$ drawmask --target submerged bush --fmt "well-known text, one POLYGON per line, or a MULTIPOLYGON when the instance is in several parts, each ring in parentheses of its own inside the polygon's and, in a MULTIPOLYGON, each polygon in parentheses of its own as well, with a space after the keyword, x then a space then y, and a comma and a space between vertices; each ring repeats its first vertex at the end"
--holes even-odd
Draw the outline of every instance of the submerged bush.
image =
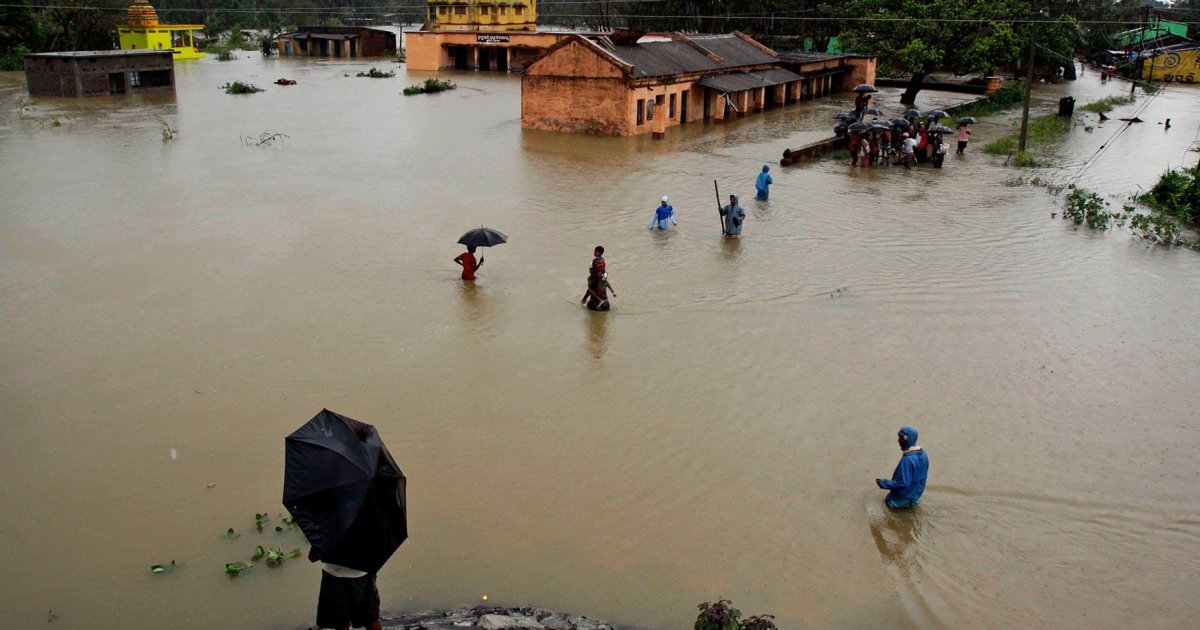
POLYGON ((220 50, 217 55, 217 61, 232 61, 237 59, 237 53, 232 50, 220 50))
POLYGON ((1200 224, 1200 166, 1182 169, 1166 171, 1149 191, 1140 197, 1141 201, 1156 208, 1177 219, 1195 225, 1200 224))
POLYGON ((694 625, 694 630, 778 630, 773 615, 758 615, 742 620, 742 611, 732 607, 730 600, 720 599, 714 603, 705 602, 697 606, 700 612, 694 625))
POLYGON ((266 91, 265 90, 254 85, 239 81, 235 81, 231 83, 227 83, 220 87, 228 94, 249 94, 266 91))
POLYGON ((1133 103, 1135 99, 1131 96, 1111 96, 1084 105, 1078 108, 1082 111, 1098 113, 1106 113, 1112 110, 1116 107, 1133 103))
POLYGON ((433 93, 456 89, 456 85, 449 81, 436 79, 431 77, 426 79, 423 84, 414 85, 407 87, 403 90, 404 95, 409 95, 433 93))
POLYGON ((968 116, 979 117, 987 116, 1014 107, 1023 101, 1023 89, 1019 86, 1008 86, 1000 89, 994 93, 955 110, 955 116, 960 118, 968 116))
POLYGON ((1110 204, 1098 194, 1079 188, 1072 188, 1066 198, 1063 214, 1063 219, 1070 219, 1077 225, 1085 223, 1092 229, 1107 230, 1117 215, 1107 210, 1110 204))
POLYGON ((395 72, 387 72, 379 70, 372 66, 367 72, 357 72, 356 77, 379 78, 391 78, 395 76, 395 72))

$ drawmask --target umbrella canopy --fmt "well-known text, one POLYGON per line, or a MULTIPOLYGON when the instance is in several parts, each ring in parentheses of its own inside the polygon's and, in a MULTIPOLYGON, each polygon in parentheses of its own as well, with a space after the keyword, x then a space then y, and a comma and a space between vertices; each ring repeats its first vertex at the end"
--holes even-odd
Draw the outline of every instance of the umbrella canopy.
POLYGON ((909 109, 904 112, 903 116, 908 117, 920 117, 922 113, 918 110, 914 109, 909 109))
POLYGON ((406 479, 372 426, 324 409, 285 439, 285 468, 283 504, 298 524, 321 560, 375 574, 407 537, 406 506, 406 479))
POLYGON ((466 232, 457 242, 466 246, 489 247, 507 242, 507 236, 497 230, 481 227, 466 232))
POLYGON ((953 130, 946 126, 942 125, 934 125, 928 129, 929 132, 934 133, 952 133, 953 130))
POLYGON ((895 118, 890 121, 893 126, 899 128, 907 128, 911 126, 911 123, 907 120, 903 118, 895 118))
POLYGON ((927 120, 938 119, 948 117, 948 115, 945 111, 939 110, 932 110, 925 113, 924 116, 927 120))
POLYGON ((872 107, 864 110, 864 115, 879 116, 884 116, 885 114, 880 110, 876 108, 872 107))
POLYGON ((851 90, 857 93, 875 93, 879 91, 875 86, 868 84, 861 84, 855 87, 851 90))
POLYGON ((858 116, 852 112, 841 112, 833 116, 834 120, 858 120, 858 116))
POLYGON ((857 132, 868 130, 871 126, 869 122, 861 122, 861 121, 850 125, 847 130, 857 132))
POLYGON ((872 129, 890 130, 892 127, 891 121, 885 120, 872 120, 869 124, 872 129))
POLYGON ((957 124, 964 125, 968 125, 977 124, 978 120, 974 117, 969 116, 961 118, 957 121, 957 124))

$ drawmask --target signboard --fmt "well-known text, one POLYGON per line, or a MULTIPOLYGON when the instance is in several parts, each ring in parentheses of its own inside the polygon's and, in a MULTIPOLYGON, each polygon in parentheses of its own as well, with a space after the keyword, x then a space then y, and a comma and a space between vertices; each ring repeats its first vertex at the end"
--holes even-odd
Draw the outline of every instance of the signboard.
POLYGON ((1193 84, 1200 83, 1200 49, 1161 53, 1145 61, 1144 76, 1153 81, 1193 84))
POLYGON ((510 43, 510 35, 494 34, 477 34, 477 43, 487 44, 498 43, 510 43))

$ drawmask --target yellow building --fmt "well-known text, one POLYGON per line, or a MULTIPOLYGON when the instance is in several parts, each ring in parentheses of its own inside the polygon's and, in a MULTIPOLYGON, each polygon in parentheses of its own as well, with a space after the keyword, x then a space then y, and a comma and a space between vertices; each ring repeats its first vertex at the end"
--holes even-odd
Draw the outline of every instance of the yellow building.
POLYGON ((427 17, 428 31, 472 31, 493 32, 536 31, 536 0, 427 0, 427 17))
POLYGON ((1200 48, 1182 48, 1160 52, 1144 60, 1143 77, 1151 81, 1156 81, 1189 84, 1195 84, 1200 82, 1200 48))
POLYGON ((204 25, 174 25, 160 24, 155 9, 145 0, 137 0, 129 6, 127 24, 118 27, 121 50, 173 50, 174 60, 204 58, 206 53, 200 52, 194 41, 194 32, 204 29, 204 25))

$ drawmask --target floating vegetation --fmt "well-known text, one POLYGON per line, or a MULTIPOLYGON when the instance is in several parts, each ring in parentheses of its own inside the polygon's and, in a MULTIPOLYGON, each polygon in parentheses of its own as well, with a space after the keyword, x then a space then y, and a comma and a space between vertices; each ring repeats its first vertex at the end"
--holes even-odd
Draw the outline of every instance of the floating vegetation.
POLYGON ((266 91, 263 89, 251 84, 239 81, 235 81, 231 83, 227 83, 220 87, 228 94, 251 94, 266 91))
POLYGON ((150 570, 151 574, 156 574, 154 575, 162 574, 175 569, 176 568, 176 564, 175 560, 171 560, 169 564, 164 565, 160 564, 151 565, 150 570))
POLYGON ((267 146, 271 146, 277 143, 280 143, 291 138, 287 134, 279 133, 264 132, 258 136, 239 136, 243 146, 254 146, 258 147, 267 146))
POLYGON ((176 138, 178 134, 178 129, 173 127, 160 115, 155 115, 160 125, 160 131, 163 143, 168 142, 176 138))
POLYGON ((253 564, 250 564, 241 562, 225 563, 225 573, 232 577, 237 577, 247 570, 253 567, 253 564))
POLYGON ((432 77, 426 79, 423 84, 411 85, 403 90, 404 95, 428 94, 446 91, 456 89, 457 85, 447 80, 440 80, 432 77))
POLYGON ((257 513, 255 515, 255 524, 256 530, 261 534, 264 528, 264 527, 269 521, 269 516, 266 512, 261 514, 257 513))
POLYGON ((379 78, 392 78, 395 76, 395 72, 382 71, 372 66, 367 72, 357 72, 356 77, 379 78))
POLYGON ((236 51, 227 49, 219 51, 216 57, 218 61, 232 61, 237 59, 237 55, 236 51))
POLYGON ((236 532, 233 528, 229 528, 225 533, 221 534, 221 538, 225 540, 233 540, 239 538, 240 534, 236 532))

